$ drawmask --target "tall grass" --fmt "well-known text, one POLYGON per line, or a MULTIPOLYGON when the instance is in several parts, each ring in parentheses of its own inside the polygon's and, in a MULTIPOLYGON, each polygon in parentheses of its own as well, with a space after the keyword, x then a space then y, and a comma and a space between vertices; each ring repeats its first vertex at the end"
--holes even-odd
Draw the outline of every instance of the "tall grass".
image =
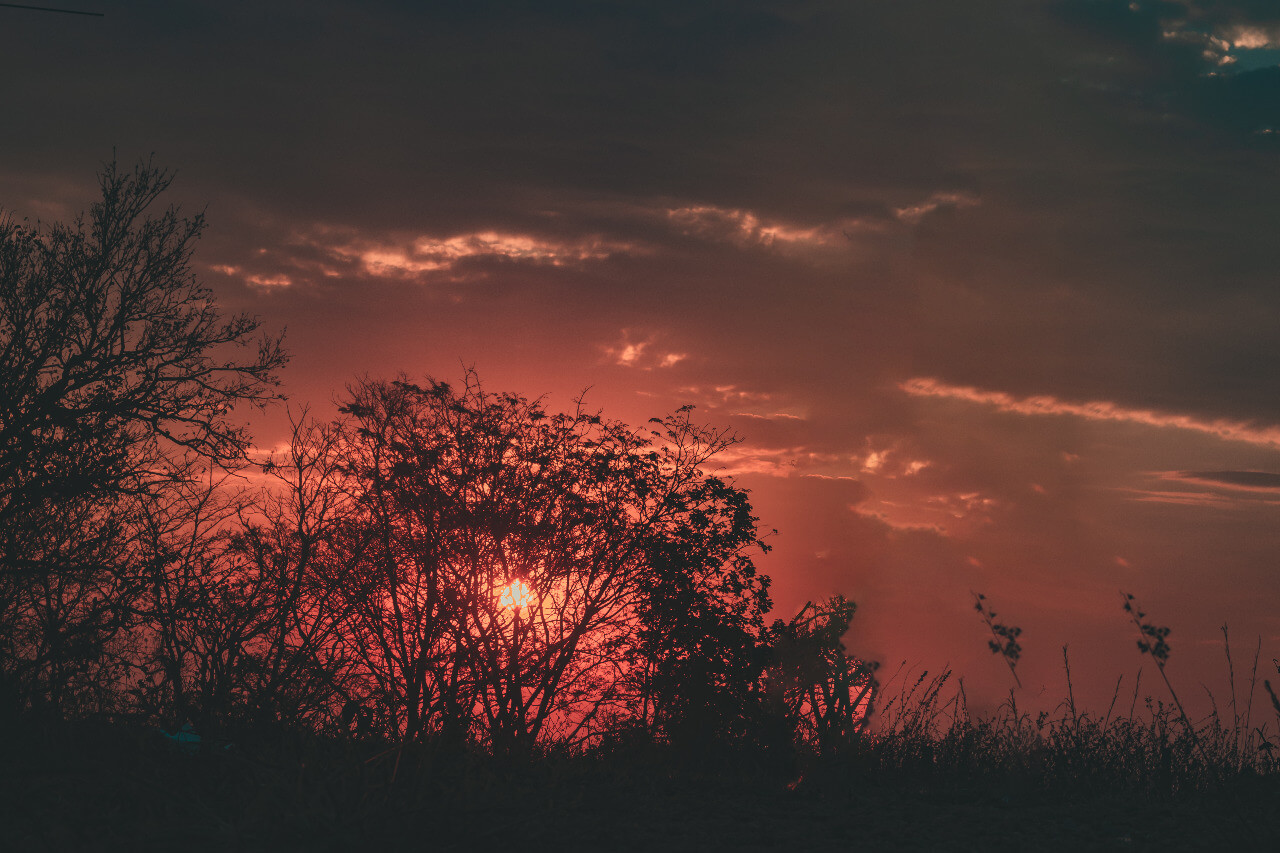
POLYGON ((1090 791, 1116 789, 1164 794, 1211 790, 1240 777, 1272 775, 1280 771, 1279 743, 1266 724, 1252 727, 1247 714, 1223 713, 1216 705, 1203 719, 1191 721, 1177 706, 1148 696, 1125 713, 1116 713, 1115 702, 1103 713, 1079 711, 1068 697, 1053 710, 1033 713, 1019 709, 1013 690, 990 716, 970 714, 961 684, 949 692, 945 689, 955 676, 949 669, 935 675, 905 679, 883 708, 877 725, 865 741, 850 745, 850 753, 859 756, 861 771, 954 786, 1005 779, 1043 791, 1090 791))
MULTIPOLYGON (((1222 707, 1209 692, 1209 712, 1195 720, 1188 714, 1166 669, 1170 657, 1169 628, 1151 623, 1132 595, 1123 596, 1124 611, 1137 630, 1139 652, 1153 659, 1169 700, 1142 694, 1142 668, 1138 669, 1126 709, 1122 700, 1123 676, 1119 677, 1106 711, 1081 710, 1076 703, 1068 648, 1061 648, 1068 694, 1050 711, 1032 712, 1019 708, 1017 667, 1022 630, 999 623, 985 596, 975 593, 975 608, 991 633, 990 649, 1004 658, 1014 682, 1006 699, 987 715, 971 713, 962 680, 949 669, 912 675, 903 664, 880 688, 878 718, 863 739, 848 744, 847 755, 861 774, 946 786, 1015 783, 1021 791, 1068 792, 1127 791, 1161 796, 1210 791, 1241 780, 1280 776, 1280 701, 1267 679, 1263 681, 1276 717, 1259 722, 1253 718, 1261 644, 1259 638, 1245 684, 1238 680, 1227 626, 1221 627, 1230 695, 1222 707)), ((1273 662, 1280 676, 1280 661, 1273 662)))

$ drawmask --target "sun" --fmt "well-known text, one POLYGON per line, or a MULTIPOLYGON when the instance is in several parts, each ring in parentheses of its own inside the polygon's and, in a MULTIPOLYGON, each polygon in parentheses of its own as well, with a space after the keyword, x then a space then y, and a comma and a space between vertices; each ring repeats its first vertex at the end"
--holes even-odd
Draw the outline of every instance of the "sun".
POLYGON ((523 580, 516 580, 501 589, 498 602, 500 608, 513 610, 518 614, 521 609, 531 606, 533 602, 532 592, 523 580))

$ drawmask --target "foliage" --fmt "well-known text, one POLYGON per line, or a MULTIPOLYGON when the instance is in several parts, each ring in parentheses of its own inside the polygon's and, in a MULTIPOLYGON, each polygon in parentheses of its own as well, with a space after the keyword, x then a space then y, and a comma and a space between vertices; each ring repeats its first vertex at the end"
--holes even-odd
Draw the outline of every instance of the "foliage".
POLYGON ((243 461, 249 436, 229 418, 233 405, 266 403, 277 398, 275 373, 286 361, 279 338, 260 338, 254 358, 232 359, 226 347, 246 347, 260 324, 244 314, 224 319, 209 290, 199 284, 191 269, 191 255, 205 223, 202 216, 183 218, 174 207, 155 212, 156 199, 169 187, 173 176, 146 163, 124 173, 112 162, 100 175, 101 199, 73 223, 31 226, 8 218, 0 220, 0 400, 0 523, 38 505, 43 498, 136 493, 162 487, 184 468, 177 447, 226 464, 243 461))
POLYGON ((408 738, 469 736, 497 751, 526 751, 543 739, 573 744, 589 740, 621 717, 666 730, 712 706, 719 722, 727 705, 742 701, 759 670, 751 660, 767 600, 767 580, 756 575, 748 551, 760 545, 745 493, 702 473, 698 467, 733 441, 729 436, 692 426, 684 409, 646 434, 582 409, 550 414, 540 402, 512 394, 489 394, 470 371, 462 384, 365 381, 352 387, 339 439, 340 488, 352 498, 355 513, 343 531, 342 571, 330 575, 347 614, 341 636, 366 675, 365 703, 386 732, 408 738), (514 607, 503 596, 516 583, 532 593, 527 605, 514 607))
MULTIPOLYGON (((639 631, 631 653, 641 699, 641 719, 652 731, 688 748, 744 738, 753 720, 759 678, 767 656, 767 638, 761 638, 764 616, 770 608, 769 578, 756 573, 750 550, 768 551, 760 538, 746 493, 712 476, 679 490, 671 490, 663 501, 669 511, 645 537, 645 569, 636 607, 639 631)), ((667 452, 699 442, 713 448, 723 440, 715 434, 697 434, 683 411, 651 433, 667 452)))
POLYGON ((1018 686, 1023 686, 1015 670, 1021 655, 1022 648, 1018 640, 1022 633, 1019 627, 1005 625, 996 621, 998 615, 989 606, 984 595, 974 592, 974 606, 993 637, 987 643, 993 654, 999 654, 1005 661, 1018 686))
POLYGON ((225 318, 191 271, 191 255, 204 224, 201 215, 185 219, 174 208, 156 211, 157 198, 170 186, 171 175, 146 163, 125 172, 112 163, 100 175, 101 198, 72 223, 35 224, 0 217, 0 622, 12 628, 0 637, 0 679, 8 684, 11 699, 25 705, 50 703, 59 713, 104 705, 103 691, 129 668, 128 635, 146 580, 137 573, 136 540, 156 506, 187 499, 182 493, 211 470, 245 463, 249 435, 229 417, 237 404, 262 405, 276 398, 276 371, 286 362, 279 338, 261 337, 255 354, 243 359, 233 350, 250 344, 259 322, 244 315, 225 318))
POLYGON ((810 602, 789 622, 776 621, 769 631, 770 665, 765 674, 765 684, 771 707, 786 721, 787 728, 799 742, 820 753, 832 753, 851 746, 871 721, 877 684, 874 675, 877 664, 860 660, 849 654, 841 640, 849 628, 856 610, 856 604, 838 595, 818 604, 810 602))
POLYGON ((1148 615, 1141 610, 1132 594, 1122 593, 1123 609, 1138 630, 1140 635, 1137 645, 1140 652, 1151 656, 1159 669, 1163 669, 1169 658, 1171 649, 1166 639, 1171 632, 1170 628, 1143 621, 1148 615))

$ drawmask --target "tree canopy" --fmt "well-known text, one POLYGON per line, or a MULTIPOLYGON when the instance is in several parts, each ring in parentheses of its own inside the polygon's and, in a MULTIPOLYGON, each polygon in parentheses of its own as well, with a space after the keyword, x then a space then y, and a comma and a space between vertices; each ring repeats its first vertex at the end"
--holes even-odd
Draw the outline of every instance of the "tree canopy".
POLYGON ((126 622, 124 584, 140 509, 173 499, 176 490, 204 475, 210 467, 244 463, 250 437, 232 418, 232 409, 241 404, 262 405, 278 398, 277 373, 287 360, 279 337, 254 337, 260 322, 246 315, 226 317, 192 271, 191 256, 204 225, 203 216, 184 217, 174 208, 157 209, 157 198, 171 185, 172 175, 145 162, 129 172, 110 162, 100 174, 100 199, 71 223, 33 224, 0 214, 0 619, 9 629, 0 640, 0 670, 7 679, 43 681, 57 703, 64 688, 90 659, 101 662, 107 640, 126 622))
POLYGON ((364 382, 352 387, 342 434, 344 490, 356 498, 342 591, 352 601, 349 636, 385 706, 404 708, 393 726, 417 734, 454 726, 502 749, 546 738, 586 740, 617 715, 641 715, 649 725, 667 726, 676 712, 660 700, 673 692, 674 658, 706 671, 726 662, 714 635, 733 628, 748 647, 768 608, 767 579, 756 573, 750 554, 763 548, 745 494, 699 468, 734 439, 724 433, 693 426, 686 409, 637 431, 579 407, 568 413, 550 413, 539 400, 486 392, 472 372, 457 389, 443 382, 364 382), (672 629, 672 619, 695 620, 701 633, 697 642, 672 629), (666 596, 678 589, 679 608, 666 596))

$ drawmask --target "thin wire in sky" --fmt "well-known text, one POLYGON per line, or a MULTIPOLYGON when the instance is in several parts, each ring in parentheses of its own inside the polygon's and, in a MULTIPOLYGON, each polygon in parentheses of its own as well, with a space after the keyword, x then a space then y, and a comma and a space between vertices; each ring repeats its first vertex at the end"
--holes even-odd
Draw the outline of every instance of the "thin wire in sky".
POLYGON ((31 10, 56 13, 100 17, 104 17, 106 13, 59 8, 0 2, 0 7, 31 10))

